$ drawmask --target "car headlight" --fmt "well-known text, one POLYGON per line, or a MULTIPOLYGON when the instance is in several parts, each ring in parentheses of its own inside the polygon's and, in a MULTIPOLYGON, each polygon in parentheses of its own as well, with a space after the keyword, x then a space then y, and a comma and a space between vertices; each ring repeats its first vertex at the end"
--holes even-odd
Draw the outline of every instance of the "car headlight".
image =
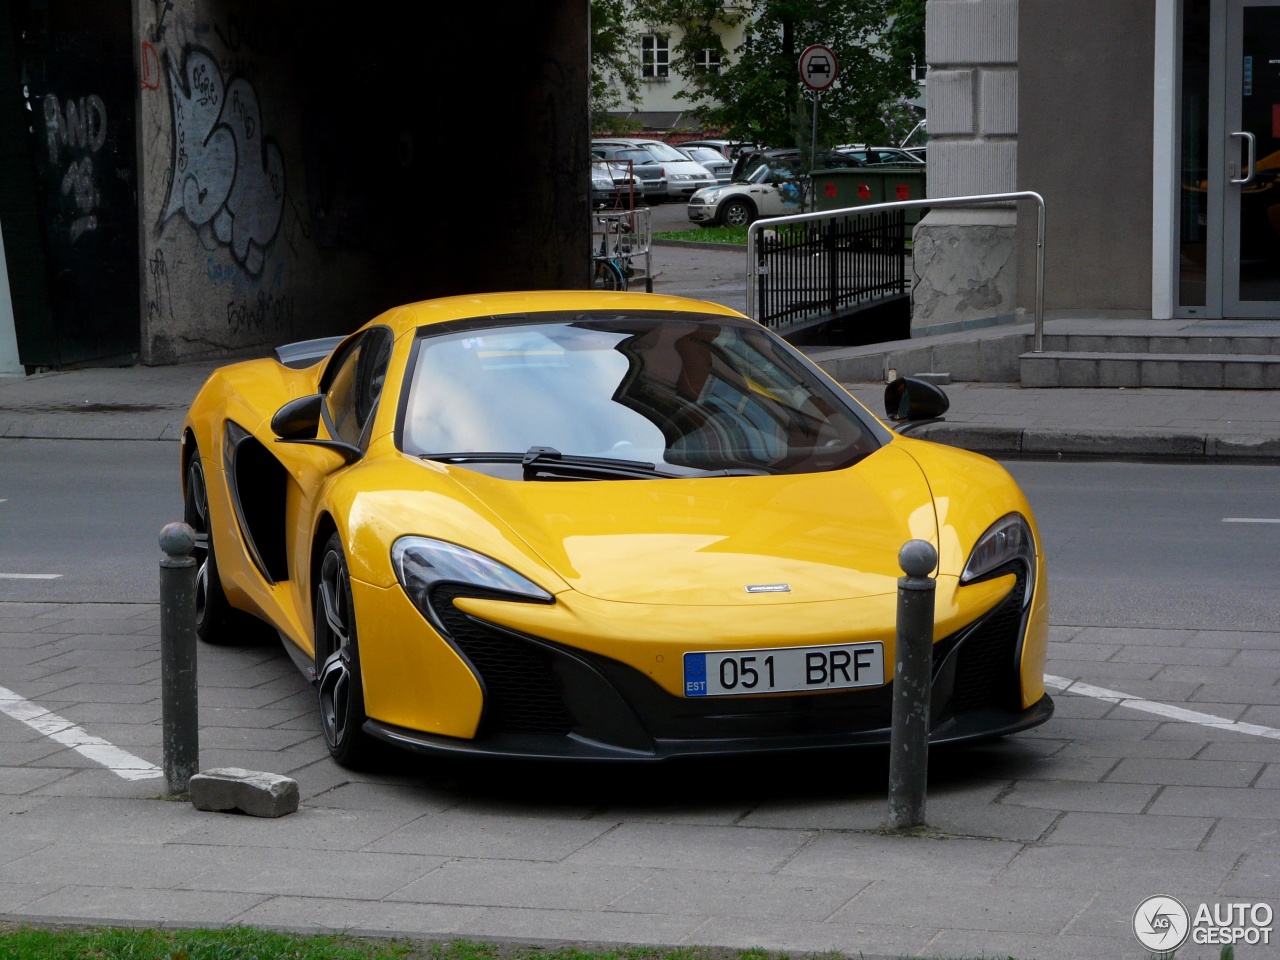
POLYGON ((978 581, 1013 563, 1023 563, 1026 575, 1025 591, 1021 606, 1025 608, 1031 599, 1034 583, 1036 554, 1034 539, 1027 521, 1020 513, 1010 513, 998 520, 978 539, 960 576, 961 585, 978 581))
POLYGON ((503 599, 547 603, 555 601, 553 596, 517 572, 489 557, 448 542, 416 536, 406 536, 395 541, 392 548, 393 566, 398 580, 415 606, 435 624, 440 626, 430 601, 430 592, 439 584, 454 584, 473 588, 485 594, 497 594, 503 599))
POLYGON ((611 180, 594 179, 592 182, 593 189, 600 190, 608 190, 612 189, 614 185, 611 180))

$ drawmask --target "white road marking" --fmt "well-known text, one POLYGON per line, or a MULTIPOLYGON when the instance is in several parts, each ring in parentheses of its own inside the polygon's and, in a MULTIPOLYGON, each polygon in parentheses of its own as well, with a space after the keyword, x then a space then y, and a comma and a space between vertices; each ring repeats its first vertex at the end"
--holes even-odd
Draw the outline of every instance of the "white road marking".
POLYGON ((159 778, 164 775, 160 768, 102 739, 92 735, 76 725, 25 699, 8 689, 0 686, 0 711, 26 724, 38 732, 76 751, 86 758, 102 765, 124 779, 132 781, 159 778))
POLYGON ((1250 523, 1273 524, 1280 524, 1280 518, 1253 518, 1231 517, 1224 517, 1221 522, 1228 523, 1250 523))
POLYGON ((1045 684, 1062 692, 1066 692, 1114 703, 1120 706, 1153 714, 1167 719, 1214 728, 1275 739, 1280 739, 1280 729, 1232 720, 1201 712, 1129 695, 1124 693, 1061 677, 1045 675, 1045 684))
POLYGON ((64 575, 58 574, 29 574, 7 573, 0 573, 0 579, 14 579, 49 580, 61 578, 64 575))

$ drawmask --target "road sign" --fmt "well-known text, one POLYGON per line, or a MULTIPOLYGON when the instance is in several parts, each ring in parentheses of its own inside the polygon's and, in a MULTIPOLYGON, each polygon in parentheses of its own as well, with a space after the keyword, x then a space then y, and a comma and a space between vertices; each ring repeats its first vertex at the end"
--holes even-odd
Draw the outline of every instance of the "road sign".
POLYGON ((808 87, 816 91, 824 91, 833 84, 838 74, 838 65, 835 55, 829 47, 821 44, 808 45, 801 54, 798 63, 801 80, 808 87))

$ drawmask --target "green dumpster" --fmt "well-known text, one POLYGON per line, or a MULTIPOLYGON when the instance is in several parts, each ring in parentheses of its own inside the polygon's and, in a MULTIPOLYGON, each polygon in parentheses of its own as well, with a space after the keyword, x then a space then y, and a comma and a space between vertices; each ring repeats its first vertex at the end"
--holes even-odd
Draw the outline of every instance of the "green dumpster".
MULTIPOLYGON (((918 200, 926 197, 926 178, 924 165, 878 164, 855 168, 819 169, 813 171, 812 178, 816 211, 824 211, 904 200, 918 200)), ((927 207, 905 209, 904 244, 910 242, 913 228, 927 211, 927 207)))

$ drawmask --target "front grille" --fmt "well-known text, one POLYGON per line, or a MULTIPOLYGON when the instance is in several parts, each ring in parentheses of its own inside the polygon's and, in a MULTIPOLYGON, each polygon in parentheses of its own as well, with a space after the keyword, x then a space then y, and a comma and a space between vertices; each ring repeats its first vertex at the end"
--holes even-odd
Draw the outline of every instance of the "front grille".
POLYGON ((1017 707, 1016 652, 1022 625, 1022 604, 1026 583, 1026 573, 1020 570, 1008 597, 959 643, 952 707, 956 713, 992 707, 1008 709, 1017 707))
POLYGON ((455 588, 439 587, 431 593, 432 606, 457 646, 465 655, 481 678, 486 692, 486 706, 482 734, 508 732, 565 735, 574 727, 547 662, 529 645, 496 628, 472 618, 454 606, 453 599, 469 594, 455 588))

